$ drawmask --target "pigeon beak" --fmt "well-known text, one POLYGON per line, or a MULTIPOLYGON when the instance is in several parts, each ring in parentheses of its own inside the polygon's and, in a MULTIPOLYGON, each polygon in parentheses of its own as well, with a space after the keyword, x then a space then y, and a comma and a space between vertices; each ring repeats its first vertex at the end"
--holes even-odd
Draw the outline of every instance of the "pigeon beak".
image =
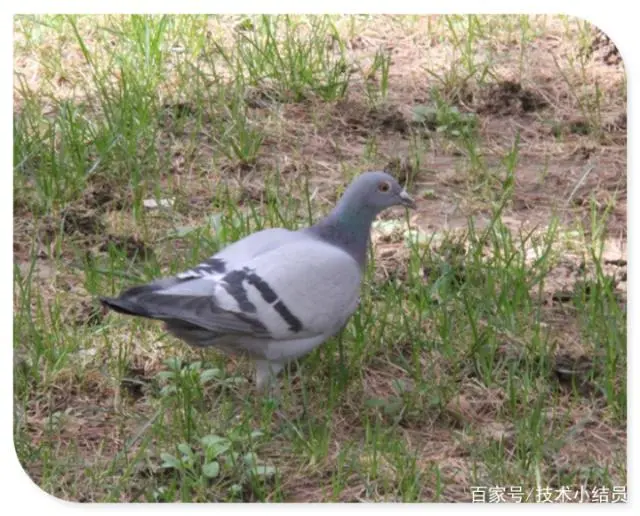
POLYGON ((415 202, 407 192, 403 189, 400 193, 399 196, 401 200, 401 204, 410 208, 414 209, 416 208, 416 204, 415 202))

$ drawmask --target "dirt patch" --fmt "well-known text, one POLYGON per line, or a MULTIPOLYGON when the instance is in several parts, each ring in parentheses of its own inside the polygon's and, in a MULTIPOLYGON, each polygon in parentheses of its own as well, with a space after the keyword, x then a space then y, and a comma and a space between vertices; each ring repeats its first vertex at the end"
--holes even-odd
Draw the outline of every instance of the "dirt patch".
POLYGON ((623 132, 626 140, 627 122, 627 114, 628 113, 624 112, 617 115, 612 121, 605 124, 603 129, 607 132, 612 133, 616 133, 623 132))
POLYGON ((369 107, 364 104, 350 100, 345 100, 337 103, 334 109, 335 117, 339 119, 345 130, 354 135, 369 137, 375 133, 397 133, 404 136, 409 132, 410 124, 406 116, 399 110, 397 106, 386 104, 374 107, 369 107))
POLYGON ((124 208, 127 200, 122 194, 122 185, 115 186, 106 181, 92 180, 86 187, 81 204, 88 209, 93 210, 100 213, 111 210, 120 210, 124 208))
POLYGON ((100 245, 99 250, 105 252, 109 251, 111 247, 125 254, 128 259, 139 259, 145 261, 153 259, 155 255, 153 249, 136 237, 131 236, 107 235, 104 243, 100 245))
POLYGON ((188 102, 178 102, 174 103, 165 103, 162 108, 165 114, 170 117, 175 118, 196 117, 200 111, 192 103, 188 102))
POLYGON ((591 398, 597 396, 602 398, 603 394, 591 380, 594 374, 598 374, 596 370, 598 366, 594 362, 593 357, 589 357, 584 355, 574 356, 567 353, 560 353, 555 356, 555 361, 553 365, 553 372, 558 383, 565 392, 570 393, 576 390, 582 397, 591 398))
POLYGON ((305 102, 304 94, 300 91, 297 98, 291 93, 279 89, 268 81, 262 81, 259 86, 249 87, 246 91, 243 98, 247 106, 252 109, 265 109, 272 108, 276 105, 288 104, 305 102))
MULTIPOLYGON (((34 252, 38 258, 51 258, 57 254, 54 243, 64 241, 68 243, 73 240, 75 244, 84 247, 91 246, 103 236, 106 229, 106 225, 98 211, 81 207, 69 206, 59 213, 54 215, 47 215, 37 219, 14 219, 14 250, 18 251, 13 255, 18 261, 27 262, 31 259, 30 254, 34 252), (31 234, 26 233, 25 230, 32 230, 31 234)), ((63 256, 72 259, 74 254, 72 246, 64 245, 60 249, 63 256)))
POLYGON ((71 206, 62 211, 61 216, 63 223, 63 230, 65 234, 72 235, 76 233, 87 236, 95 236, 103 234, 105 230, 105 225, 96 211, 80 207, 71 206))
POLYGON ((480 114, 488 114, 504 116, 513 116, 536 112, 548 106, 547 102, 541 95, 530 89, 525 88, 519 83, 507 80, 492 85, 482 92, 475 101, 478 106, 476 111, 480 114))
POLYGON ((99 325, 103 322, 105 315, 98 302, 93 301, 84 300, 74 304, 71 316, 72 323, 76 326, 88 326, 90 327, 99 325))
POLYGON ((143 367, 130 366, 120 382, 120 389, 125 392, 132 401, 139 401, 146 393, 152 380, 152 378, 148 375, 148 371, 143 367))
POLYGON ((50 244, 60 235, 66 235, 78 238, 87 239, 94 239, 103 234, 104 234, 106 227, 98 210, 92 209, 79 204, 69 206, 56 215, 48 215, 41 218, 37 224, 37 230, 38 238, 46 247, 50 244))
POLYGON ((594 55, 605 64, 609 66, 622 65, 622 57, 618 49, 611 39, 604 32, 599 29, 596 29, 596 33, 589 48, 589 54, 594 55))
POLYGON ((412 184, 416 176, 420 171, 415 162, 410 160, 405 156, 401 157, 396 157, 389 161, 384 168, 384 170, 394 176, 402 184, 412 184))
POLYGON ((471 422, 475 424, 482 423, 488 423, 495 420, 497 414, 500 410, 506 399, 505 393, 500 388, 488 388, 471 380, 465 380, 460 387, 461 393, 453 397, 446 405, 445 411, 461 425, 471 422))
POLYGON ((210 113, 204 107, 198 108, 192 102, 177 101, 175 102, 168 102, 163 105, 159 114, 159 124, 165 134, 174 137, 178 137, 187 136, 192 137, 198 134, 201 127, 206 127, 212 124, 219 124, 228 120, 228 116, 222 112, 210 113))

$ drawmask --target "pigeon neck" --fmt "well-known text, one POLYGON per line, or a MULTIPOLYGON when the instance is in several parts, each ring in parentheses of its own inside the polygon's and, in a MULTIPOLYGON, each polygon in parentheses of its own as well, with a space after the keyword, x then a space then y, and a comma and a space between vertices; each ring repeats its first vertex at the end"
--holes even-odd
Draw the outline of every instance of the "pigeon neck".
POLYGON ((364 268, 366 261, 366 254, 370 236, 371 225, 376 215, 375 211, 368 207, 361 204, 350 204, 346 202, 340 202, 330 214, 316 224, 312 229, 319 237, 343 249, 357 261, 361 268, 364 268))

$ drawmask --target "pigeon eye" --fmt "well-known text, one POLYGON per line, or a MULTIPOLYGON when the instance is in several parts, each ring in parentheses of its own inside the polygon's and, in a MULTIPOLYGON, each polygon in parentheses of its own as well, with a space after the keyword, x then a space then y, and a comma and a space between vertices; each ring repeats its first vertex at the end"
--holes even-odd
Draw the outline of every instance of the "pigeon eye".
POLYGON ((390 184, 387 182, 381 182, 378 186, 379 191, 384 192, 388 192, 390 189, 390 184))

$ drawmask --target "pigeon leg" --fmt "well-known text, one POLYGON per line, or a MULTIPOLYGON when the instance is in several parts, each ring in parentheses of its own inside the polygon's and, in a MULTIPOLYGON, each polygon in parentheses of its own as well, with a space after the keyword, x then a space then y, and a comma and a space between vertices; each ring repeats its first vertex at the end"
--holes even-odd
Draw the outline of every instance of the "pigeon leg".
POLYGON ((273 390, 278 391, 277 374, 284 368, 283 364, 272 362, 265 360, 258 360, 255 362, 256 370, 255 378, 256 382, 256 388, 261 391, 273 390))

